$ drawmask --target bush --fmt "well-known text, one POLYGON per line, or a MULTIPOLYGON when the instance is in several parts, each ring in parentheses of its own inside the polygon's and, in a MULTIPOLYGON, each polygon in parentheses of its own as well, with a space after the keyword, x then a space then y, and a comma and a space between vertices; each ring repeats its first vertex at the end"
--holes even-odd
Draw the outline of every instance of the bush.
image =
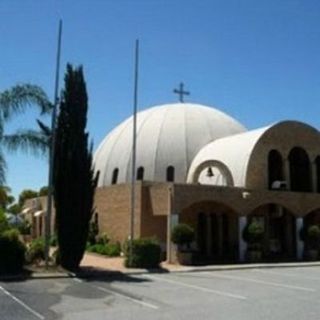
POLYGON ((107 255, 107 249, 105 245, 101 244, 95 244, 90 246, 89 245, 88 251, 96 253, 103 255, 107 255))
POLYGON ((87 248, 88 251, 91 252, 97 253, 103 255, 109 256, 111 257, 120 256, 121 251, 121 247, 119 243, 110 243, 104 244, 98 243, 93 245, 92 245, 87 248))
POLYGON ((37 238, 39 239, 34 239, 30 244, 27 250, 27 262, 30 263, 37 263, 45 259, 45 243, 43 238, 37 238))
POLYGON ((24 244, 19 240, 19 232, 14 229, 3 232, 0 236, 0 274, 4 274, 17 273, 22 271, 25 260, 25 253, 26 249, 24 244))
POLYGON ((104 244, 104 245, 108 244, 110 240, 106 233, 104 233, 96 237, 96 243, 99 244, 104 244))
POLYGON ((9 225, 8 221, 5 214, 1 208, 0 209, 0 233, 1 233, 9 229, 10 228, 9 225))
POLYGON ((121 246, 119 242, 115 243, 111 243, 107 244, 108 250, 108 256, 113 257, 120 256, 121 250, 121 246))
POLYGON ((253 221, 246 226, 243 232, 243 238, 247 243, 252 245, 253 244, 261 243, 263 239, 264 234, 264 230, 262 225, 257 222, 253 221))
POLYGON ((96 238, 99 232, 99 227, 97 222, 95 221, 91 221, 89 225, 89 228, 87 241, 92 245, 96 244, 96 238))
POLYGON ((128 241, 126 244, 126 253, 125 266, 135 268, 155 268, 159 266, 160 261, 161 249, 159 244, 157 240, 150 238, 143 238, 139 239, 132 240, 132 256, 130 260, 130 252, 129 248, 130 244, 128 241))
POLYGON ((22 235, 30 235, 31 233, 31 225, 27 220, 23 220, 23 221, 18 227, 19 230, 22 235))
POLYGON ((311 225, 307 230, 307 235, 306 233, 308 245, 313 249, 319 249, 320 235, 320 229, 318 225, 311 225))
POLYGON ((191 243, 194 239, 195 235, 193 228, 186 224, 182 224, 182 223, 175 226, 172 231, 171 238, 172 242, 180 246, 185 246, 189 247, 191 243))
POLYGON ((50 237, 50 246, 56 247, 58 245, 58 241, 57 236, 58 235, 54 234, 50 237))

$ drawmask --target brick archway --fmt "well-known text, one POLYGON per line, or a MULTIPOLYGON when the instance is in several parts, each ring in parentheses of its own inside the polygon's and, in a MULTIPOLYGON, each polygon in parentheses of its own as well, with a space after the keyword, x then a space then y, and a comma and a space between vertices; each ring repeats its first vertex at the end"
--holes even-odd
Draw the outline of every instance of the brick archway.
POLYGON ((236 261, 238 257, 238 214, 226 204, 212 201, 204 201, 195 203, 183 209, 179 215, 179 221, 190 225, 194 228, 196 235, 195 248, 197 253, 196 258, 198 263, 205 262, 236 261))

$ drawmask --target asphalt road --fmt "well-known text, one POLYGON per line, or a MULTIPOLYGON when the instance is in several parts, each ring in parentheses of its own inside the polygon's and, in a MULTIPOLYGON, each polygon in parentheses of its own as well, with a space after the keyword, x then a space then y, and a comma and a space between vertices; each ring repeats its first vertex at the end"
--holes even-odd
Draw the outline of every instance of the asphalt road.
POLYGON ((86 320, 115 319, 119 320, 170 319, 192 320, 197 319, 233 320, 282 319, 299 320, 303 319, 320 320, 320 267, 302 267, 300 268, 283 268, 184 273, 166 274, 154 274, 134 276, 104 276, 100 280, 66 279, 41 279, 16 282, 0 282, 0 320, 10 320, 68 319, 86 320))

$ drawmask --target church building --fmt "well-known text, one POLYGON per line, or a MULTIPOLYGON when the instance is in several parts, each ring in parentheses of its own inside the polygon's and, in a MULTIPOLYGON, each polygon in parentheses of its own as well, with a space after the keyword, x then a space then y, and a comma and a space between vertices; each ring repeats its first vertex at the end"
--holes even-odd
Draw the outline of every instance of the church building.
MULTIPOLYGON (((302 228, 320 223, 320 135, 317 129, 298 121, 283 121, 255 130, 248 130, 240 123, 228 115, 212 107, 193 103, 179 103, 158 105, 137 113, 136 160, 136 178, 134 200, 134 237, 157 237, 168 260, 172 262, 175 246, 171 245, 170 236, 172 228, 178 223, 185 223, 193 227, 196 236, 193 245, 198 261, 225 262, 241 262, 246 260, 247 243, 243 238, 244 229, 250 222, 255 221, 261 225, 264 231, 263 243, 265 259, 290 260, 303 260, 305 249, 301 234, 302 228)), ((95 168, 100 174, 95 202, 100 232, 106 232, 112 240, 123 242, 130 234, 133 117, 130 117, 110 132, 101 143, 94 155, 95 168)))

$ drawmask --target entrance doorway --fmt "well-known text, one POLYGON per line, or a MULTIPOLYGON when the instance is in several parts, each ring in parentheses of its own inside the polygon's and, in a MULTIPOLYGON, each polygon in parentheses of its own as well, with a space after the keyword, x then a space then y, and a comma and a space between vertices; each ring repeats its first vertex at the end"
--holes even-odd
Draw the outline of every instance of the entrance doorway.
POLYGON ((181 217, 182 222, 189 224, 195 229, 196 235, 195 247, 196 253, 196 263, 202 263, 236 261, 238 256, 238 231, 237 216, 231 209, 224 205, 219 203, 199 203, 201 204, 196 204, 183 211, 181 217))
POLYGON ((291 260, 295 259, 296 253, 296 232, 295 217, 287 210, 281 206, 276 204, 268 204, 258 208, 252 212, 252 214, 248 216, 248 222, 255 221, 262 225, 264 230, 263 249, 263 255, 266 260, 291 260))

